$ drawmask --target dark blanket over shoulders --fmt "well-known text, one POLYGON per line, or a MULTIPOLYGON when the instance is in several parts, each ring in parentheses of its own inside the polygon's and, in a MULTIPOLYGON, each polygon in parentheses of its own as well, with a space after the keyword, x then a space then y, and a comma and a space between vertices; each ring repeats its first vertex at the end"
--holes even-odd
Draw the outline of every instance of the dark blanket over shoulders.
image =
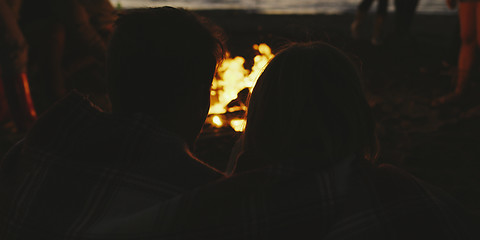
POLYGON ((84 97, 76 93, 72 93, 58 103, 43 115, 24 139, 12 148, 2 161, 0 167, 0 239, 44 239, 58 239, 79 235, 100 219, 134 213, 143 208, 172 198, 224 176, 195 158, 189 151, 184 141, 174 134, 163 129, 153 118, 139 113, 128 116, 113 115, 99 111, 84 97))
POLYGON ((346 164, 321 171, 298 170, 283 166, 273 166, 239 174, 223 181, 218 181, 168 201, 157 204, 131 215, 100 222, 91 231, 88 239, 209 239, 336 239, 366 239, 371 240, 402 239, 478 239, 463 211, 454 200, 440 190, 391 165, 376 167, 365 161, 355 161, 350 164, 346 164), (346 181, 341 181, 343 177, 339 172, 348 172, 346 181))

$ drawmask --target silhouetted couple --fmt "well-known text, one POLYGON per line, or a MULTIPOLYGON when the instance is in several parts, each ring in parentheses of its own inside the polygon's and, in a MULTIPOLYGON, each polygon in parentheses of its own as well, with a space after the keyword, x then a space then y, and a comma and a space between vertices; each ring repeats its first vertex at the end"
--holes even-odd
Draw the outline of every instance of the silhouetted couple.
POLYGON ((184 10, 166 7, 132 11, 119 18, 109 49, 107 71, 113 110, 112 114, 103 113, 90 104, 88 100, 74 93, 65 98, 39 119, 29 134, 8 153, 0 167, 0 239, 338 239, 472 239, 462 211, 447 195, 393 166, 387 165, 376 167, 372 164, 378 152, 374 121, 364 95, 357 70, 347 56, 336 48, 324 43, 294 44, 277 54, 260 77, 250 99, 246 128, 234 175, 228 176, 196 159, 190 151, 208 112, 211 81, 224 52, 214 27, 193 14, 184 10))

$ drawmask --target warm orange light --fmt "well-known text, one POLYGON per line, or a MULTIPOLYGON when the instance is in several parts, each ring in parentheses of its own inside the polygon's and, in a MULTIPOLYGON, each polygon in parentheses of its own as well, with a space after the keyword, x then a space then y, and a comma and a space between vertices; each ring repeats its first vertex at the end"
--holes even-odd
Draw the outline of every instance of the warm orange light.
POLYGON ((30 91, 28 80, 26 73, 22 73, 21 76, 22 86, 24 91, 25 97, 25 104, 28 109, 31 118, 36 119, 37 114, 36 113, 33 103, 30 91))
POLYGON ((230 126, 237 132, 243 132, 245 128, 245 123, 247 122, 243 119, 234 119, 230 121, 230 126))
POLYGON ((223 125, 223 123, 221 119, 217 114, 216 117, 215 115, 212 119, 212 122, 215 127, 222 127, 223 125))
POLYGON ((242 110, 247 111, 246 107, 243 103, 232 105, 227 109, 228 104, 237 98, 237 94, 242 90, 246 88, 251 92, 256 81, 270 60, 274 57, 269 46, 263 43, 258 45, 256 44, 252 47, 260 53, 253 58, 254 62, 251 69, 244 69, 245 58, 241 57, 237 57, 233 58, 227 57, 218 68, 217 73, 212 83, 211 96, 211 103, 209 113, 215 115, 206 120, 213 126, 218 128, 229 124, 236 132, 243 132, 245 128, 245 120, 238 118, 229 121, 224 117, 220 117, 220 114, 224 114, 228 111, 233 112, 242 110))
POLYGON ((227 111, 226 107, 228 103, 235 99, 240 91, 245 88, 249 88, 251 91, 257 78, 261 73, 268 62, 274 56, 271 52, 270 47, 263 43, 252 47, 260 53, 254 57, 254 64, 250 70, 245 69, 243 65, 245 61, 244 57, 227 58, 218 68, 217 75, 213 81, 211 94, 212 98, 209 114, 222 114, 227 111))

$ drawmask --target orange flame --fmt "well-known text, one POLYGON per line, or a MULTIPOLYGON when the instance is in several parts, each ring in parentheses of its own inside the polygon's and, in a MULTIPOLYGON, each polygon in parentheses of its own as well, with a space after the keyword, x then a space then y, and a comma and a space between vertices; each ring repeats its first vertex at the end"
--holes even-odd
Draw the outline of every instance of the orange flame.
MULTIPOLYGON (((227 109, 227 105, 233 100, 237 98, 237 94, 246 87, 251 92, 256 81, 268 63, 274 56, 271 51, 270 47, 266 44, 253 45, 253 48, 260 53, 254 57, 254 64, 250 70, 244 68, 245 59, 242 57, 228 58, 218 67, 217 76, 213 79, 211 94, 211 104, 209 114, 215 114, 214 118, 209 118, 212 125, 216 127, 222 127, 224 124, 218 114, 223 114, 229 111, 246 110, 246 106, 242 105, 227 109)), ((242 119, 234 119, 230 121, 230 125, 236 132, 243 132, 245 125, 245 121, 242 119)))
MULTIPOLYGON (((254 57, 254 64, 251 70, 248 70, 244 68, 245 59, 242 57, 228 58, 219 66, 217 75, 213 80, 211 93, 212 99, 209 114, 222 114, 228 111, 226 107, 228 103, 237 98, 237 93, 241 91, 242 89, 247 88, 251 91, 255 82, 269 61, 274 56, 271 52, 270 47, 263 43, 259 45, 256 44, 252 47, 260 53, 254 57)), ((246 110, 245 106, 242 110, 246 110)))

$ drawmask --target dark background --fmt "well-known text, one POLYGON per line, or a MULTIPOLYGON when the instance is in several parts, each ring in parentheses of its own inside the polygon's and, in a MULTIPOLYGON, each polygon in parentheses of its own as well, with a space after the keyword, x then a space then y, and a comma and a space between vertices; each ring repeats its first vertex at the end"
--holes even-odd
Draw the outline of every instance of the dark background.
MULTIPOLYGON (((363 40, 353 41, 350 36, 350 25, 354 18, 353 14, 333 15, 263 15, 240 11, 217 10, 197 12, 210 18, 224 29, 228 39, 228 46, 232 56, 243 56, 247 61, 245 67, 249 68, 256 53, 252 48, 252 44, 265 43, 272 47, 274 53, 282 46, 291 41, 322 40, 344 50, 361 68, 369 103, 376 117, 381 148, 379 163, 390 163, 403 168, 420 178, 442 188, 459 200, 475 220, 480 224, 480 95, 478 75, 474 76, 471 91, 464 101, 435 108, 430 105, 433 99, 453 90, 452 79, 455 74, 455 67, 443 67, 441 62, 446 59, 455 59, 456 53, 451 51, 451 42, 455 35, 456 16, 444 15, 416 15, 411 31, 412 38, 396 39, 388 36, 384 45, 376 47, 370 45, 369 37, 372 27, 372 15, 363 28, 363 40)), ((196 151, 200 158, 220 168, 224 168, 231 148, 239 135, 229 128, 216 129, 206 126, 198 141, 196 151)), ((23 135, 12 132, 13 122, 3 124, 0 130, 0 157, 23 135)), ((387 20, 387 34, 393 21, 391 15, 387 20)))

